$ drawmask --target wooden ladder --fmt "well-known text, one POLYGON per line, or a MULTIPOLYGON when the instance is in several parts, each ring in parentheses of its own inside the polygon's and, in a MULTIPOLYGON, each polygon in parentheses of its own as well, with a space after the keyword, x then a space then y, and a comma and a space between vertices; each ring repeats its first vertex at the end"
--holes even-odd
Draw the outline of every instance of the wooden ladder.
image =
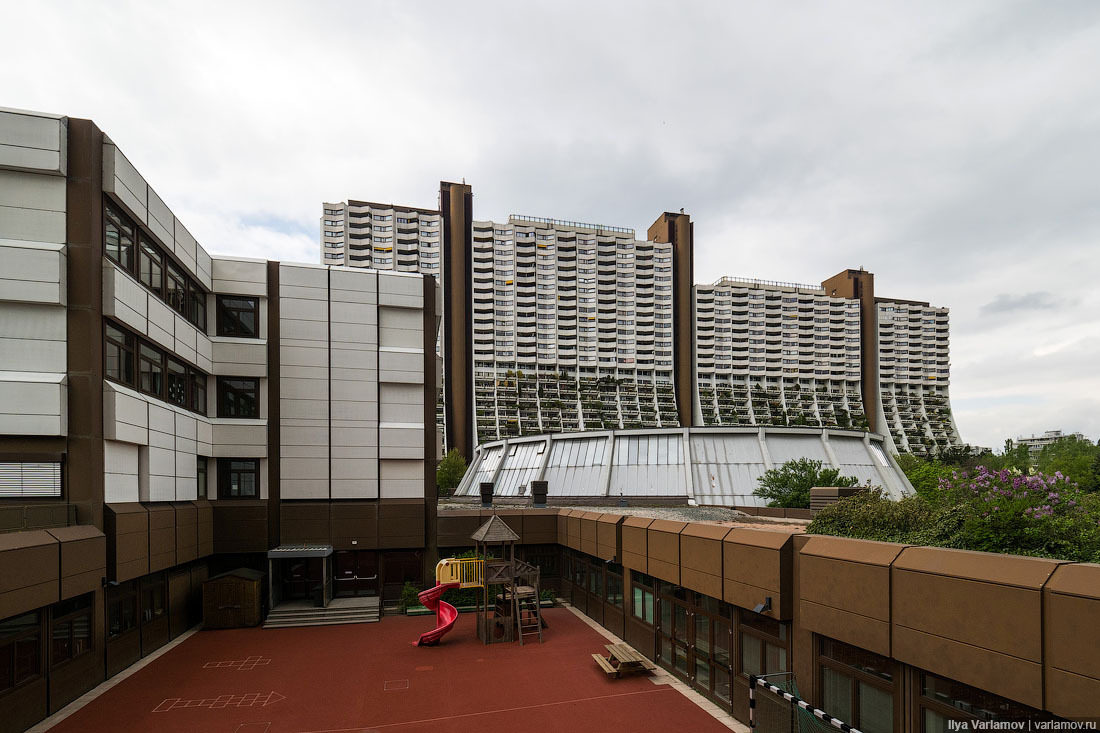
POLYGON ((524 636, 532 636, 537 635, 540 643, 542 642, 542 625, 540 599, 540 588, 538 576, 533 579, 533 596, 520 599, 517 586, 512 588, 513 613, 517 623, 519 640, 522 647, 524 641, 524 636))

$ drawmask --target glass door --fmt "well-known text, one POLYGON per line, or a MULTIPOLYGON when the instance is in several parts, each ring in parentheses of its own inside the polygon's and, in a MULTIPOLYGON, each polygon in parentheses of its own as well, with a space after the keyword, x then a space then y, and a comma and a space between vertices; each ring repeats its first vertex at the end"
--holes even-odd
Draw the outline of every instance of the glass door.
POLYGON ((336 551, 335 556, 335 595, 339 597, 372 596, 378 596, 378 560, 377 553, 373 551, 336 551))

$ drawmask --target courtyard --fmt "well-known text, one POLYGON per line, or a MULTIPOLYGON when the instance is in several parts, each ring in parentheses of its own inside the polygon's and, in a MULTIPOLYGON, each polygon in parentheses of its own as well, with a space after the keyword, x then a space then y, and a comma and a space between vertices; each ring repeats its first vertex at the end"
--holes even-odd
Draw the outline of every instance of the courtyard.
POLYGON ((608 678, 593 661, 591 653, 603 652, 606 639, 566 608, 547 609, 543 643, 482 645, 474 633, 473 616, 463 615, 438 647, 416 647, 411 643, 434 624, 434 617, 386 617, 379 623, 274 630, 242 629, 197 632, 48 729, 57 733, 93 733, 119 730, 119 720, 126 720, 126 729, 166 733, 202 731, 237 733, 354 733, 360 731, 574 731, 728 730, 725 726, 670 685, 666 675, 608 678))

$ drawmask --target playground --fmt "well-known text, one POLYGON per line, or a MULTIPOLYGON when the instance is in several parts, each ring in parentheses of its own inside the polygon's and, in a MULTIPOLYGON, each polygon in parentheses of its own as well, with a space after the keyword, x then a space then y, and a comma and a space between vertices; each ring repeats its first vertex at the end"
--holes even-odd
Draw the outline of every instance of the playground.
POLYGON ((484 643, 478 638, 474 614, 460 614, 452 630, 436 646, 418 647, 412 643, 435 623, 432 616, 384 618, 380 623, 277 630, 241 629, 198 632, 51 729, 60 733, 95 733, 119 730, 118 720, 126 720, 129 730, 152 730, 162 733, 205 731, 232 733, 353 733, 359 731, 628 731, 672 730, 719 731, 729 730, 669 686, 655 684, 647 674, 613 679, 592 663, 592 653, 603 653, 607 640, 565 608, 544 609, 543 643, 484 643))

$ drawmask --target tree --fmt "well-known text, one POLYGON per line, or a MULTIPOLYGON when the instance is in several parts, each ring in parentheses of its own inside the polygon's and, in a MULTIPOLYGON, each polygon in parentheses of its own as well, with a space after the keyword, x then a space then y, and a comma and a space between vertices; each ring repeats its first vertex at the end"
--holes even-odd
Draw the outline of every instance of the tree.
POLYGON ((1075 436, 1068 436, 1043 447, 1037 462, 1037 469, 1044 474, 1053 475, 1059 472, 1078 484, 1084 491, 1095 491, 1099 488, 1097 482, 1098 477, 1095 472, 1100 454, 1100 449, 1090 441, 1080 439, 1075 436))
POLYGON ((457 488, 467 469, 467 463, 461 453, 455 449, 451 449, 438 464, 436 482, 438 491, 457 488))
POLYGON ((810 508, 810 488, 815 487, 849 487, 858 485, 858 479, 850 476, 841 476, 839 469, 823 468, 822 461, 804 458, 788 461, 778 468, 767 470, 758 481, 758 487, 753 494, 769 501, 769 506, 788 508, 810 508))
POLYGON ((926 460, 908 453, 904 453, 897 456, 897 461, 918 495, 930 495, 939 490, 941 479, 950 479, 956 471, 955 467, 946 464, 937 459, 926 460))

